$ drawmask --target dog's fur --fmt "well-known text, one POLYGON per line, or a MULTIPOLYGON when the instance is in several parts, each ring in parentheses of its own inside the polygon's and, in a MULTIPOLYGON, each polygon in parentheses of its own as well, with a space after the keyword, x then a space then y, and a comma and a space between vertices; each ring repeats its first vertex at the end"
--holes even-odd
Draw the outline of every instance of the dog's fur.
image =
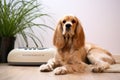
POLYGON ((112 56, 109 52, 95 45, 89 43, 85 43, 85 37, 82 25, 81 24, 77 17, 69 15, 68 16, 64 16, 58 23, 54 34, 53 43, 56 48, 56 53, 54 58, 49 60, 47 64, 44 64, 40 66, 40 71, 45 72, 51 71, 54 70, 54 73, 58 75, 63 74, 75 72, 84 72, 88 65, 85 63, 91 63, 93 65, 91 70, 94 72, 101 72, 108 68, 109 68, 110 65, 115 63, 115 61, 112 56))

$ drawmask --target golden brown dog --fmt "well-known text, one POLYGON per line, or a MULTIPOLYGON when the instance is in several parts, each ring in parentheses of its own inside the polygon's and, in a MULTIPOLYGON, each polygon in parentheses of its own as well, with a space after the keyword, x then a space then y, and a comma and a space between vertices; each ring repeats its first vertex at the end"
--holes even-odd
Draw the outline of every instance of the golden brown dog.
POLYGON ((47 64, 44 64, 40 66, 40 71, 45 72, 51 71, 54 70, 54 73, 58 75, 63 74, 75 72, 82 72, 86 69, 88 65, 85 63, 91 63, 93 65, 92 70, 94 72, 101 72, 108 68, 109 68, 110 65, 115 63, 115 61, 112 56, 109 52, 95 45, 91 44, 85 43, 85 37, 84 33, 83 28, 77 17, 69 15, 68 16, 64 16, 58 23, 54 34, 53 43, 56 48, 56 53, 54 58, 49 60, 47 64))

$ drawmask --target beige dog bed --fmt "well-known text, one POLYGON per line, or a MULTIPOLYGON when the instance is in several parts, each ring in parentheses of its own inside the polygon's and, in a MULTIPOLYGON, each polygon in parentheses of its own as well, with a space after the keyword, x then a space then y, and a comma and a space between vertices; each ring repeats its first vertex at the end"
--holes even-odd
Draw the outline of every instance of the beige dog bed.
MULTIPOLYGON (((8 63, 12 65, 39 65, 43 62, 47 62, 49 59, 49 58, 53 57, 54 54, 53 55, 52 52, 53 54, 54 52, 54 50, 53 49, 45 50, 47 49, 43 50, 37 50, 33 51, 35 50, 31 51, 27 50, 28 51, 24 50, 17 50, 15 49, 11 51, 8 56, 8 63), (35 54, 33 55, 37 55, 36 56, 32 56, 31 53, 32 54, 35 52, 35 54), (42 56, 40 55, 44 53, 44 54, 46 55, 42 56), (28 56, 21 56, 23 55, 23 54, 28 56), (37 54, 38 55, 40 56, 38 58, 37 54), (50 55, 47 53, 51 53, 50 55), (28 55, 28 52, 29 54, 29 55, 28 55), (47 60, 44 60, 45 59, 47 60), (29 57, 30 54, 31 56, 30 55, 29 57)), ((115 61, 116 59, 116 64, 109 66, 111 67, 103 72, 107 73, 120 73, 120 55, 114 55, 115 61)))

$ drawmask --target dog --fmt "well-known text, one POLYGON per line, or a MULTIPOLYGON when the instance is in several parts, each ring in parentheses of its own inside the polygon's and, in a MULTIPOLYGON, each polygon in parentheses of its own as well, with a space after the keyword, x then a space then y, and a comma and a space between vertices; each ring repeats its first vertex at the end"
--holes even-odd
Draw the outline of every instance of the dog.
POLYGON ((76 16, 71 15, 67 15, 60 19, 56 27, 56 28, 53 39, 53 43, 56 48, 55 57, 51 59, 46 63, 48 64, 44 64, 40 66, 40 70, 41 72, 45 72, 54 71, 54 74, 59 75, 70 73, 77 72, 84 72, 89 64, 92 64, 91 71, 96 72, 102 72, 106 69, 108 69, 111 64, 115 64, 115 61, 111 53, 104 49, 99 47, 99 46, 89 43, 86 43, 85 40, 85 36, 83 28, 79 20, 76 16))

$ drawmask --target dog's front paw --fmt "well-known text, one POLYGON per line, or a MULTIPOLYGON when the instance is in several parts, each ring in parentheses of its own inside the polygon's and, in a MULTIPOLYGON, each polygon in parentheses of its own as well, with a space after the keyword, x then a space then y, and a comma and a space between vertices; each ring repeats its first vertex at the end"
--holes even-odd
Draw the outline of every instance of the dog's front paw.
POLYGON ((92 72, 102 72, 106 69, 109 68, 110 65, 107 63, 102 64, 96 65, 92 67, 92 72))
POLYGON ((44 64, 40 66, 39 70, 42 72, 48 72, 53 70, 53 69, 50 65, 44 64))
POLYGON ((55 75, 62 75, 67 73, 67 71, 66 67, 62 66, 64 67, 57 67, 54 71, 55 75))
POLYGON ((95 65, 92 69, 92 72, 98 73, 96 72, 100 73, 98 72, 103 72, 104 71, 104 67, 96 66, 95 65))

